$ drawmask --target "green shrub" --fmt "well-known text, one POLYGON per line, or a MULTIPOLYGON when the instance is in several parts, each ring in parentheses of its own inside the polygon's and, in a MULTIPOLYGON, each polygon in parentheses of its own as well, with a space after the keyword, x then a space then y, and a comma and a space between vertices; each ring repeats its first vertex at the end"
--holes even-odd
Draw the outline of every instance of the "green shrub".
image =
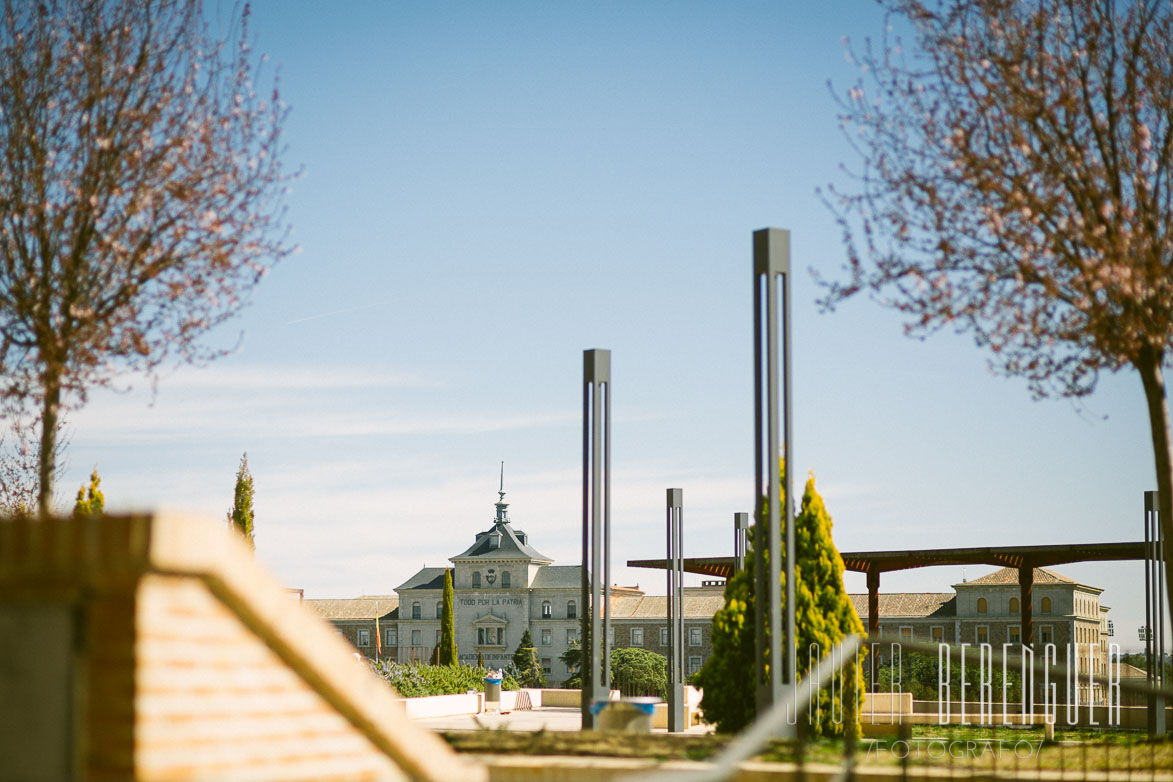
MULTIPOLYGON (((807 673, 812 646, 823 656, 848 634, 863 635, 863 628, 842 585, 843 562, 832 541, 832 522, 811 476, 807 483, 799 512, 795 518, 796 544, 796 632, 797 666, 800 677, 807 673)), ((702 707, 706 721, 715 722, 720 732, 731 733, 740 731, 755 719, 755 626, 754 561, 749 556, 744 569, 728 580, 725 589, 726 605, 714 615, 712 626, 713 653, 694 679, 704 691, 702 707)), ((811 735, 842 734, 845 725, 834 722, 829 688, 824 688, 818 698, 817 717, 810 726, 811 735)), ((863 692, 860 665, 849 664, 843 676, 857 679, 855 718, 847 728, 858 735, 858 705, 863 692)), ((750 531, 751 546, 755 545, 759 524, 750 531)))
MULTIPOLYGON (((888 643, 877 646, 876 670, 875 674, 877 690, 881 692, 899 691, 912 693, 914 700, 937 701, 939 697, 939 656, 920 653, 907 653, 894 660, 888 643)), ((980 664, 970 661, 980 660, 978 650, 973 648, 966 666, 966 701, 979 701, 980 664)), ((952 655, 949 667, 949 694, 955 700, 960 700, 962 691, 960 659, 952 655)), ((1021 697, 1021 673, 1008 665, 1006 680, 1006 700, 1010 703, 1018 702, 1021 697)), ((996 699, 1000 699, 1003 686, 1002 666, 996 662, 992 668, 992 686, 996 699)))
MULTIPOLYGON (((666 699, 667 687, 667 659, 662 655, 640 648, 612 649, 610 664, 611 687, 620 690, 624 696, 656 696, 666 699)), ((581 650, 577 640, 572 642, 561 658, 572 673, 562 686, 567 689, 578 689, 582 686, 579 668, 581 664, 581 650)))
MULTIPOLYGON (((469 690, 484 691, 484 679, 490 671, 482 667, 462 665, 432 665, 383 661, 370 664, 375 674, 389 683, 404 697, 421 697, 425 696, 464 693, 469 690)), ((506 675, 501 686, 506 690, 516 690, 520 687, 515 679, 506 675)))
POLYGON ((613 689, 618 689, 623 696, 656 696, 665 700, 667 692, 667 660, 665 656, 640 648, 622 648, 611 651, 611 680, 613 689))

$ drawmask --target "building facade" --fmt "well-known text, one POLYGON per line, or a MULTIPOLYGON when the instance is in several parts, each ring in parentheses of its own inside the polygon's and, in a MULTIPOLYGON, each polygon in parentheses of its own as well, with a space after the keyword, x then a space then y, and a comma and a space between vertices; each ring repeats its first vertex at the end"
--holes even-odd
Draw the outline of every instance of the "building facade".
MULTIPOLYGON (((350 600, 305 600, 306 604, 330 621, 364 656, 406 662, 430 662, 440 639, 444 575, 451 570, 454 590, 454 625, 460 662, 505 668, 528 630, 549 684, 556 687, 571 675, 560 658, 580 634, 582 566, 560 566, 534 548, 525 532, 513 528, 502 490, 490 528, 475 534, 472 544, 449 559, 453 567, 424 567, 396 588, 394 596, 366 596, 350 600), (376 643, 376 617, 381 635, 376 643)), ((1017 569, 1003 568, 977 579, 956 584, 952 593, 879 593, 879 637, 872 642, 908 640, 1001 647, 1022 642, 1017 569)), ((1035 568, 1032 595, 1036 655, 1054 643, 1057 664, 1064 665, 1070 652, 1080 674, 1080 703, 1102 701, 1099 685, 1087 686, 1087 673, 1103 674, 1108 668, 1110 628, 1107 606, 1100 604, 1101 590, 1046 569, 1035 568)), ((640 588, 612 586, 610 608, 612 648, 641 648, 667 655, 667 597, 645 594, 640 588)), ((686 676, 695 673, 712 655, 711 618, 724 606, 724 580, 684 589, 686 676)), ((851 594, 852 602, 858 616, 867 617, 867 594, 851 594)))
MULTIPOLYGON (((1022 641, 1019 581, 1017 568, 1005 567, 977 579, 953 585, 955 593, 880 593, 879 598, 880 641, 910 640, 974 645, 989 644, 999 650, 1004 644, 1019 645, 1022 641)), ((1101 589, 1083 584, 1051 570, 1035 567, 1031 606, 1035 654, 1040 660, 1047 644, 1055 644, 1056 665, 1075 665, 1080 676, 1079 697, 1081 703, 1101 703, 1103 698, 1099 684, 1087 686, 1088 673, 1104 675, 1107 670, 1111 632, 1107 615, 1110 608, 1100 603, 1101 589)), ((867 616, 867 594, 851 594, 851 599, 858 615, 867 616)))
MULTIPOLYGON (((489 667, 505 667, 528 629, 549 682, 561 682, 569 676, 563 663, 558 659, 578 636, 580 616, 581 566, 558 566, 530 545, 527 534, 513 528, 503 490, 496 505, 496 515, 490 528, 475 535, 474 542, 463 551, 450 558, 454 592, 454 626, 460 662, 474 665, 479 660, 489 667)), ((401 606, 398 618, 398 659, 402 662, 429 660, 439 640, 444 575, 448 568, 423 568, 395 589, 401 606)))
MULTIPOLYGON (((460 662, 474 665, 479 660, 489 667, 506 667, 527 629, 549 683, 556 686, 571 675, 560 658, 579 637, 582 615, 581 595, 582 565, 559 566, 532 546, 526 533, 513 527, 502 490, 491 528, 478 533, 465 551, 451 557, 454 594, 454 625, 460 662)), ((428 566, 394 589, 400 603, 395 628, 396 635, 395 658, 402 662, 430 660, 440 636, 444 574, 448 568, 428 566)), ((611 624, 610 638, 613 648, 641 647, 664 655, 667 651, 667 604, 665 596, 649 596, 637 587, 612 587, 610 608, 611 624)), ((684 589, 686 673, 696 672, 711 653, 710 627, 713 614, 721 607, 724 582, 711 582, 700 588, 684 589)))
POLYGON ((372 595, 346 599, 308 599, 301 601, 304 605, 332 624, 339 633, 354 646, 357 651, 367 658, 394 660, 398 659, 397 645, 398 595, 372 595))

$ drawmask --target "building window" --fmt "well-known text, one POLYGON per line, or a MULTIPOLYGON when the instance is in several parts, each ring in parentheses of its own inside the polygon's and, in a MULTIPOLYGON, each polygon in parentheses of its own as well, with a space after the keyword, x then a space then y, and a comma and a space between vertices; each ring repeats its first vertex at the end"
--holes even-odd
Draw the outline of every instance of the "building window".
POLYGON ((1008 627, 1007 642, 1013 644, 1021 644, 1021 629, 1019 625, 1011 625, 1008 627))
POLYGON ((392 627, 385 630, 385 645, 390 646, 397 646, 397 628, 392 627))
POLYGON ((542 646, 552 646, 552 632, 549 628, 541 630, 540 638, 540 642, 542 646))
POLYGON ((477 641, 478 645, 499 646, 504 644, 504 628, 478 627, 477 641))
POLYGON ((703 657, 699 655, 690 655, 688 658, 688 675, 692 675, 699 671, 702 666, 703 657))
POLYGON ((987 614, 987 602, 986 598, 982 597, 977 599, 977 613, 982 614, 987 614))
POLYGON ((421 633, 419 629, 415 629, 411 631, 411 638, 412 646, 421 646, 421 633))
POLYGON ((552 604, 548 601, 543 601, 541 608, 541 618, 546 619, 552 618, 552 604))
POLYGON ((551 672, 552 658, 541 658, 541 662, 543 670, 545 674, 549 675, 551 672))
POLYGON ((989 635, 988 626, 984 625, 976 626, 975 638, 976 636, 976 642, 980 644, 985 644, 989 643, 989 635))
POLYGON ((1020 612, 1020 606, 1019 599, 1012 597, 1009 601, 1009 612, 1013 614, 1020 612))
POLYGON ((1051 625, 1043 625, 1039 627, 1039 641, 1044 644, 1053 643, 1053 629, 1051 625))
POLYGON ((943 626, 934 626, 930 628, 930 636, 933 641, 938 642, 943 641, 943 626))
POLYGON ((359 629, 357 632, 357 647, 370 647, 370 631, 367 629, 359 629))
POLYGON ((437 602, 435 608, 435 618, 438 619, 442 618, 443 607, 442 602, 437 602))
POLYGON ((566 642, 568 646, 573 642, 577 640, 577 630, 574 628, 568 628, 566 631, 566 642))
POLYGON ((474 571, 472 574, 472 588, 481 588, 481 573, 478 571, 474 571))
POLYGON ((577 618, 576 613, 576 602, 572 600, 567 602, 566 617, 569 619, 573 619, 577 618))
POLYGON ((1047 614, 1051 613, 1052 607, 1052 602, 1050 597, 1043 597, 1041 600, 1041 613, 1047 614))
POLYGON ((417 602, 412 603, 411 616, 412 619, 422 619, 422 613, 421 604, 417 602))
POLYGON ((660 647, 668 647, 668 637, 669 631, 667 627, 660 627, 660 647))
POLYGON ((615 639, 615 628, 614 624, 609 624, 607 632, 607 643, 612 647, 614 647, 615 639))
POLYGON ((901 626, 900 629, 900 636, 901 640, 913 640, 913 628, 910 626, 901 626))
POLYGON ((689 628, 689 646, 702 646, 702 629, 699 627, 689 628))
POLYGON ((640 627, 633 627, 630 634, 631 646, 636 647, 642 647, 644 644, 644 628, 640 627))
POLYGON ((511 577, 509 571, 503 571, 501 575, 501 582, 502 588, 510 588, 511 584, 511 577))
POLYGON ((435 644, 438 645, 440 644, 441 640, 442 631, 438 628, 435 632, 435 644))

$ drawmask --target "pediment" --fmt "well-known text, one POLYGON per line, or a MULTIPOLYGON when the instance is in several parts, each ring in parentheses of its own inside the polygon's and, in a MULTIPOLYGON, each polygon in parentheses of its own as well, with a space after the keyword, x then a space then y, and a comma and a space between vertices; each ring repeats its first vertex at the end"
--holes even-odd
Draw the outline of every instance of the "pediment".
POLYGON ((508 620, 504 618, 496 616, 490 613, 473 620, 472 624, 476 626, 505 626, 509 624, 508 620))

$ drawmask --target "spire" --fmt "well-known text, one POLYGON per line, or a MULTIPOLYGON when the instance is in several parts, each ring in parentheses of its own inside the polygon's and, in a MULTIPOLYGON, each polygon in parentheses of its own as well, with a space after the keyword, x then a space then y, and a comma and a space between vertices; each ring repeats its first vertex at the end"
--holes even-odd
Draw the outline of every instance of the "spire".
POLYGON ((499 495, 499 500, 495 505, 497 510, 496 523, 501 524, 508 523, 507 512, 508 503, 504 502, 505 493, 503 487, 503 477, 504 463, 502 460, 501 465, 501 471, 499 495))

